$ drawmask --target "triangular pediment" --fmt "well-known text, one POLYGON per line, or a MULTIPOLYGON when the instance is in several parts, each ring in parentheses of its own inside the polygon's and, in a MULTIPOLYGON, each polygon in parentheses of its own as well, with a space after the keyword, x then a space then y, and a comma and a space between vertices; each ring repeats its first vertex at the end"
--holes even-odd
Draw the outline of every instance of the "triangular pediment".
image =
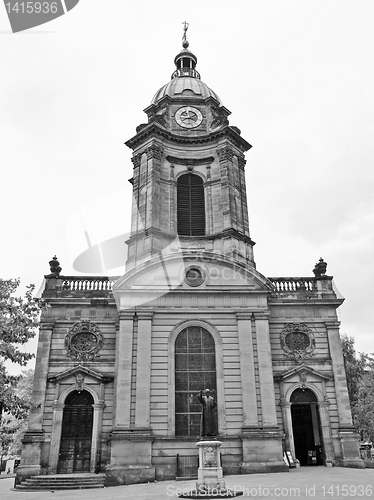
POLYGON ((69 369, 59 373, 60 374, 55 374, 48 377, 48 380, 54 382, 59 382, 66 379, 70 378, 71 376, 75 376, 81 374, 92 377, 94 379, 100 382, 105 382, 113 380, 114 376, 109 376, 88 368, 81 365, 77 366, 69 369))
POLYGON ((318 379, 329 380, 333 378, 332 373, 324 372, 314 369, 304 363, 296 367, 282 372, 274 374, 274 379, 281 379, 286 380, 296 376, 296 377, 300 378, 301 375, 312 375, 318 379))

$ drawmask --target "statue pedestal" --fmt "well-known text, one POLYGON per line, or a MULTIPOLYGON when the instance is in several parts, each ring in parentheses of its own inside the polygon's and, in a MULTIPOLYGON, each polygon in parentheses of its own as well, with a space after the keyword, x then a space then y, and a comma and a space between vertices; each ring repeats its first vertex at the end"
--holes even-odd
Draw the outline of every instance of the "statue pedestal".
POLYGON ((208 489, 225 489, 225 482, 223 478, 223 473, 221 465, 220 454, 219 449, 222 443, 220 441, 214 440, 207 441, 203 440, 196 443, 199 448, 199 457, 198 480, 196 485, 197 490, 204 486, 208 489))
POLYGON ((196 443, 199 448, 199 457, 198 480, 196 483, 196 489, 188 493, 179 494, 180 498, 191 498, 195 499, 202 498, 210 499, 227 498, 232 498, 243 494, 243 491, 233 491, 225 487, 225 482, 223 478, 223 473, 221 465, 221 459, 219 449, 222 443, 217 440, 203 440, 196 443))

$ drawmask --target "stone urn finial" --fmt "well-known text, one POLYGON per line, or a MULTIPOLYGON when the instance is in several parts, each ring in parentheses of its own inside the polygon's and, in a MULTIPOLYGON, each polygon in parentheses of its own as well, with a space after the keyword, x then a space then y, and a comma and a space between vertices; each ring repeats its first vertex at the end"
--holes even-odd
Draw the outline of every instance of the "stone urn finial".
POLYGON ((325 263, 323 259, 322 256, 317 264, 316 262, 315 268, 314 266, 313 272, 316 278, 320 278, 322 276, 326 274, 327 265, 326 261, 325 263))
POLYGON ((49 262, 51 274, 57 277, 59 276, 62 269, 59 264, 60 264, 55 255, 51 261, 49 261, 49 262))

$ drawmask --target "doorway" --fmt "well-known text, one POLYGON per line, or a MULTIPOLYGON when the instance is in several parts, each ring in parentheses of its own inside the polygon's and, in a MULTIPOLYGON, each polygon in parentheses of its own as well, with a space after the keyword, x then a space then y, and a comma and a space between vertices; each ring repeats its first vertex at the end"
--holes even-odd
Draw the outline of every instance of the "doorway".
POLYGON ((89 472, 91 463, 92 427, 93 429, 93 405, 94 401, 92 395, 86 390, 80 392, 74 391, 66 397, 63 413, 62 428, 59 458, 57 472, 61 474, 65 474, 77 472, 89 472))
POLYGON ((300 465, 306 466, 307 465, 311 466, 322 465, 323 461, 321 429, 318 404, 315 394, 310 389, 296 389, 291 396, 291 412, 295 451, 296 458, 300 461, 300 465))

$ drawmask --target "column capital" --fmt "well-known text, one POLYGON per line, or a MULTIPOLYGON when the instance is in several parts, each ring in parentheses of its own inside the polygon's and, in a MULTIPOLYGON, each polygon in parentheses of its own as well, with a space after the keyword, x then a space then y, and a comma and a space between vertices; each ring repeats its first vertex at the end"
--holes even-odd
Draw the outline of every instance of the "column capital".
POLYGON ((252 318, 252 312, 236 312, 237 321, 238 320, 251 320, 252 318))
POLYGON ((134 169, 139 167, 141 162, 141 154, 135 154, 131 159, 132 162, 134 166, 134 169))
POLYGON ((324 401, 320 401, 316 404, 318 404, 320 408, 328 408, 330 404, 330 402, 326 400, 324 401))
POLYGON ((339 329, 341 323, 338 321, 326 321, 325 324, 327 330, 334 330, 339 329))
POLYGON ((265 311, 254 311, 252 314, 255 320, 269 320, 270 314, 271 313, 267 310, 263 310, 265 311))
POLYGON ((153 311, 137 311, 136 313, 138 320, 152 320, 154 313, 153 311))
POLYGON ((234 154, 232 149, 230 146, 226 145, 224 145, 224 146, 218 149, 217 150, 218 155, 219 157, 219 161, 222 162, 228 160, 232 160, 234 154))
POLYGON ((39 329, 42 330, 53 330, 53 329, 55 325, 55 321, 51 321, 45 322, 47 321, 42 321, 39 326, 39 329))
POLYGON ((62 411, 64 408, 64 404, 62 403, 58 403, 57 399, 53 404, 53 409, 57 411, 62 411))
POLYGON ((162 156, 163 148, 159 145, 155 143, 153 144, 151 144, 145 151, 145 152, 147 155, 147 159, 152 159, 161 160, 162 156))
POLYGON ((133 310, 121 310, 118 312, 118 316, 120 320, 132 320, 134 319, 135 311, 133 310))
POLYGON ((100 402, 102 403, 94 404, 92 406, 94 410, 103 410, 106 406, 104 402, 100 402))
POLYGON ((238 156, 238 162, 239 168, 243 170, 244 171, 245 169, 246 161, 244 157, 238 156))

